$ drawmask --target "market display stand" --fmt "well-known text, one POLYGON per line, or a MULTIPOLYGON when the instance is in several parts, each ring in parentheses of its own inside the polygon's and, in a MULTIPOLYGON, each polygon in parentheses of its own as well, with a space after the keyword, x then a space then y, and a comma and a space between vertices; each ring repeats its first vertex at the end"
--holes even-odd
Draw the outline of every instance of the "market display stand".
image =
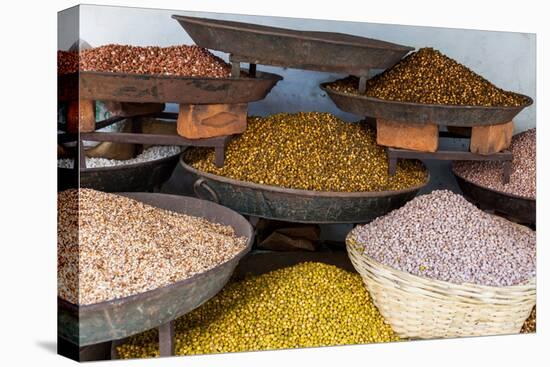
MULTIPOLYGON (((232 77, 239 77, 242 63, 249 63, 249 75, 257 74, 257 64, 330 72, 348 73, 358 76, 364 84, 370 69, 385 69, 394 65, 413 48, 378 40, 338 33, 302 31, 238 22, 173 15, 198 46, 229 53, 229 58, 232 64, 232 77)), ((253 223, 258 218, 262 218, 301 223, 365 223, 402 205, 413 198, 419 190, 427 184, 429 177, 423 185, 397 191, 365 192, 325 192, 290 189, 235 180, 199 171, 186 163, 182 155, 180 163, 186 173, 193 177, 195 194, 199 197, 219 203, 251 217, 253 223)))
POLYGON ((529 102, 522 106, 504 107, 441 105, 394 101, 341 92, 330 88, 326 82, 320 86, 341 110, 363 117, 376 118, 377 144, 388 147, 390 173, 394 174, 396 158, 446 160, 493 160, 506 162, 503 179, 506 183, 509 179, 511 155, 504 151, 510 145, 513 131, 513 118, 526 107, 532 104, 532 98, 522 96, 529 102), (440 138, 466 138, 470 140, 470 151, 444 151, 438 150, 440 138), (466 137, 451 133, 438 131, 440 126, 448 127, 452 132, 454 128, 471 128, 470 136, 466 137))
POLYGON ((246 107, 249 102, 263 99, 282 77, 268 73, 257 73, 255 77, 225 78, 205 78, 90 72, 79 72, 58 77, 58 96, 60 101, 67 101, 69 106, 66 126, 61 128, 66 131, 58 135, 58 144, 77 143, 78 150, 75 154, 74 174, 63 169, 59 173, 61 188, 76 187, 78 180, 86 187, 110 191, 114 188, 133 190, 143 188, 149 191, 158 186, 168 178, 175 165, 146 162, 124 169, 120 167, 107 167, 87 169, 83 141, 112 142, 134 144, 191 146, 211 147, 215 149, 216 165, 223 166, 226 146, 233 135, 233 131, 242 131, 246 113, 246 107), (140 123, 143 117, 155 117, 170 120, 176 120, 180 135, 188 132, 190 137, 179 135, 145 134, 140 131, 140 123), (135 113, 128 115, 117 115, 105 120, 96 122, 93 101, 107 101, 107 103, 130 104, 135 113), (103 132, 95 131, 123 120, 129 120, 136 129, 131 132, 103 132), (155 180, 145 187, 138 184, 147 173, 143 167, 154 165, 158 173, 155 180), (165 103, 177 103, 181 106, 178 114, 159 112, 159 105, 163 107, 165 103), (79 113, 74 114, 72 106, 76 106, 79 113))

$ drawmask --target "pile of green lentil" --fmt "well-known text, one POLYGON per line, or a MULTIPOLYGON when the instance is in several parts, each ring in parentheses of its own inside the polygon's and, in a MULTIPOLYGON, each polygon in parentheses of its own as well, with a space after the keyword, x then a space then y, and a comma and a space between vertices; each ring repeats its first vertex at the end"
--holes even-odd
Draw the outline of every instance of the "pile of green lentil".
MULTIPOLYGON (((226 286, 221 293, 199 308, 176 320, 176 355, 186 355, 296 348, 397 341, 397 337, 376 309, 363 285, 360 275, 343 270, 335 266, 312 262, 306 262, 294 266, 277 270, 257 276, 250 276, 240 281, 235 281, 226 286)), ((128 342, 118 347, 117 352, 121 358, 142 358, 159 356, 158 335, 154 329, 129 338, 128 342)))
POLYGON ((189 148, 185 155, 185 161, 198 170, 243 181, 295 189, 338 192, 356 192, 398 190, 422 184, 427 180, 427 172, 419 161, 400 161, 395 175, 389 177, 387 157, 384 148, 376 144, 376 134, 363 123, 347 123, 328 113, 310 112, 301 112, 295 114, 281 113, 265 117, 249 117, 247 130, 241 135, 230 142, 226 150, 226 158, 223 168, 216 167, 214 163, 214 150, 210 148, 189 148))
MULTIPOLYGON (((421 48, 417 52, 410 54, 401 60, 398 64, 367 81, 366 96, 387 100, 428 104, 457 105, 486 106, 521 106, 530 102, 526 98, 518 94, 498 88, 484 78, 463 65, 432 48, 421 48)), ((358 78, 350 77, 329 84, 328 87, 337 91, 353 94, 358 94, 358 78)))

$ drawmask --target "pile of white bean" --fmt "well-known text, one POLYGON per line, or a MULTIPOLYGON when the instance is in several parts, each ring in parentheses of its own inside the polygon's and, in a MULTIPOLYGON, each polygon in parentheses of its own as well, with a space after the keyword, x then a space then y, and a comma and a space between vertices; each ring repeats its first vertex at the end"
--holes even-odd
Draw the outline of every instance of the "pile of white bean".
POLYGON ((383 264, 411 274, 458 284, 465 283, 492 286, 509 286, 523 283, 535 275, 536 265, 536 236, 534 231, 481 211, 462 197, 447 190, 438 190, 430 194, 417 197, 402 207, 363 226, 355 227, 350 238, 363 247, 365 255, 383 264))
MULTIPOLYGON (((119 160, 100 158, 94 158, 86 157, 86 168, 108 167, 125 165, 134 164, 157 160, 178 154, 182 151, 180 146, 154 146, 145 150, 134 158, 126 160, 119 160)), ((67 168, 72 169, 74 166, 74 158, 66 158, 64 159, 58 159, 58 168, 67 168)))

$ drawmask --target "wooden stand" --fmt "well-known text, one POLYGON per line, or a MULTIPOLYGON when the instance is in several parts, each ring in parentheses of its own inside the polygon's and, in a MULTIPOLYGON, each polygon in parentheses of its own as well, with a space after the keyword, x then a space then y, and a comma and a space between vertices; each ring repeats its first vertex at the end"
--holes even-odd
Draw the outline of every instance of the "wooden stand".
POLYGON ((95 130, 95 103, 91 100, 84 100, 72 100, 68 103, 67 114, 67 132, 71 133, 86 132, 91 132, 95 130))
POLYGON ((238 134, 242 133, 246 130, 247 122, 247 103, 242 104, 218 104, 194 105, 180 104, 177 122, 177 131, 179 135, 189 139, 193 139, 210 138, 238 134))
POLYGON ((479 126, 472 127, 470 146, 470 151, 473 153, 485 155, 495 153, 506 149, 510 146, 513 134, 513 121, 499 125, 479 126))
POLYGON ((377 119, 377 144, 389 147, 407 149, 426 152, 434 152, 438 150, 439 132, 438 124, 423 124, 405 123, 380 119, 377 119))
MULTIPOLYGON (((376 120, 377 132, 377 144, 388 147, 404 149, 421 152, 436 152, 438 149, 438 144, 440 136, 438 124, 425 124, 407 123, 378 119, 376 120)), ((460 138, 470 137, 470 152, 482 155, 489 155, 497 153, 506 149, 510 146, 513 133, 513 121, 504 124, 468 127, 448 127, 449 132, 457 134, 460 138)))

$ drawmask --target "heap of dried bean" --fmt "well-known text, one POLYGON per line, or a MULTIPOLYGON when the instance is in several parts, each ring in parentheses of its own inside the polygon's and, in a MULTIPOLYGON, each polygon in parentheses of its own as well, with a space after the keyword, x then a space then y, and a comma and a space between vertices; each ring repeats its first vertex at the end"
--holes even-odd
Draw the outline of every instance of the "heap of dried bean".
POLYGON ((78 71, 79 63, 79 57, 78 53, 58 50, 57 55, 58 74, 61 75, 75 73, 78 71))
POLYGON ((320 191, 351 192, 398 190, 422 184, 427 180, 427 172, 419 161, 400 161, 395 175, 389 177, 387 156, 383 147, 377 145, 375 132, 361 123, 347 123, 328 113, 306 112, 293 114, 281 113, 263 118, 259 117, 249 117, 247 130, 240 136, 232 140, 227 147, 224 166, 220 169, 214 165, 214 149, 198 148, 190 148, 185 154, 185 161, 199 170, 243 181, 288 188, 320 191))
MULTIPOLYGON (((358 274, 345 271, 334 266, 320 263, 308 262, 231 283, 206 304, 176 320, 175 350, 177 355, 186 355, 281 349, 397 341, 397 337, 375 307, 358 274)), ((159 356, 158 335, 156 329, 130 337, 127 342, 116 349, 121 358, 141 358, 159 356)))
POLYGON ((503 163, 496 161, 458 161, 453 163, 453 168, 454 172, 465 179, 478 185, 509 194, 515 195, 529 199, 536 199, 536 130, 535 128, 513 136, 511 145, 509 149, 513 153, 512 169, 509 182, 505 184, 502 179, 503 171, 503 163))
MULTIPOLYGON (((484 78, 463 65, 432 48, 421 48, 416 52, 408 55, 393 67, 367 81, 366 96, 387 100, 428 104, 487 106, 520 106, 529 103, 528 99, 518 94, 498 88, 484 78)), ((329 88, 339 91, 352 94, 358 94, 358 80, 355 76, 328 84, 329 88)))
POLYGON ((157 208, 126 197, 87 189, 62 191, 58 196, 58 296, 74 304, 87 305, 132 295, 168 285, 208 270, 231 259, 246 247, 247 238, 236 236, 233 228, 208 221, 204 218, 194 217, 157 208))
POLYGON ((81 51, 80 56, 80 71, 87 71, 165 75, 197 77, 204 77, 223 78, 230 76, 230 66, 221 59, 204 48, 193 45, 182 45, 166 47, 149 46, 145 47, 111 44, 81 51))
POLYGON ((523 283, 534 277, 536 266, 536 237, 534 231, 484 212, 480 210, 461 196, 446 190, 438 190, 430 194, 417 197, 400 208, 363 226, 356 227, 349 238, 354 244, 363 247, 365 255, 385 265, 415 275, 459 284, 468 283, 491 286, 509 286, 523 283))

